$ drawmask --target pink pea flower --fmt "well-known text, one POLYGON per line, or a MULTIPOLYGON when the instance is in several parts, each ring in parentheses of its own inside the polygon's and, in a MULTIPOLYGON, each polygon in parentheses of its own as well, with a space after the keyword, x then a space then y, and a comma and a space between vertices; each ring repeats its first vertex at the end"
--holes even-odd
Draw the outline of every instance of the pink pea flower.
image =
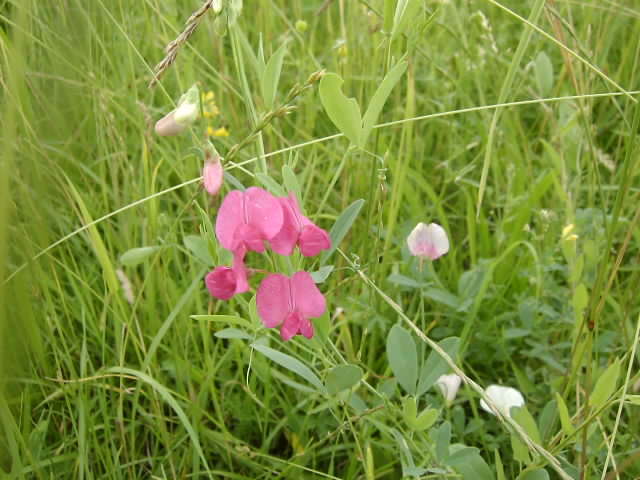
POLYGON ((282 255, 291 255, 296 244, 298 245, 302 254, 308 257, 317 255, 320 251, 328 249, 331 245, 330 238, 326 231, 316 225, 303 215, 301 211, 294 193, 290 193, 289 197, 278 197, 283 213, 283 223, 282 228, 275 237, 272 238, 270 242, 273 251, 282 255))
POLYGON ((283 219, 282 207, 276 198, 266 191, 257 187, 250 187, 244 192, 237 190, 231 191, 225 198, 219 210, 215 228, 217 238, 222 246, 242 256, 248 251, 264 252, 264 241, 269 241, 282 229, 283 219))
POLYGON ((217 195, 223 183, 223 168, 219 157, 215 156, 206 160, 202 173, 204 186, 208 193, 213 196, 217 195))
POLYGON ((423 257, 427 257, 434 260, 447 253, 449 249, 449 241, 446 232, 440 225, 433 223, 427 225, 423 223, 418 223, 408 237, 407 242, 410 253, 415 256, 423 257))
POLYGON ((322 316, 326 309, 326 300, 315 284, 310 274, 304 271, 299 271, 290 278, 281 274, 271 274, 264 279, 257 290, 256 300, 258 313, 262 321, 269 329, 281 325, 280 333, 282 338, 286 341, 298 334, 302 334, 309 339, 313 337, 314 329, 309 319, 322 316))
POLYGON ((240 254, 234 254, 233 267, 219 266, 205 276, 205 282, 208 289, 212 296, 221 300, 227 300, 231 298, 236 294, 245 292, 249 290, 249 284, 247 278, 247 269, 244 263, 244 253, 240 254))

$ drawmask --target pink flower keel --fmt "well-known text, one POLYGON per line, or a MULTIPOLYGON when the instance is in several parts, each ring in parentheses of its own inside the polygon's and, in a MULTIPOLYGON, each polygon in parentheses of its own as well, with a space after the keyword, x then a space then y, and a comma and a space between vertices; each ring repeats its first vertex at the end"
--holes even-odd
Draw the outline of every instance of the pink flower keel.
POLYGON ((298 334, 302 334, 307 338, 312 338, 314 333, 313 326, 309 319, 323 315, 326 309, 326 302, 324 297, 318 289, 309 273, 301 271, 296 273, 290 278, 281 274, 273 274, 266 277, 259 286, 256 298, 258 314, 266 327, 272 328, 282 324, 280 332, 283 339, 288 340, 298 334))

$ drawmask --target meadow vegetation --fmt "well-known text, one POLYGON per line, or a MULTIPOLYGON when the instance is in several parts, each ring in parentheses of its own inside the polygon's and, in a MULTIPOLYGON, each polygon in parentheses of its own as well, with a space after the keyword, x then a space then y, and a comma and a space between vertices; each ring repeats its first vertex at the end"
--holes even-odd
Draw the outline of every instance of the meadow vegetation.
POLYGON ((453 479, 631 479, 640 477, 639 261, 640 233, 640 6, 634 0, 289 0, 244 1, 187 0, 0 0, 0 470, 10 478, 453 479), (204 274, 232 259, 214 236, 217 211, 229 190, 258 186, 278 195, 297 194, 306 216, 331 234, 332 248, 312 257, 248 253, 247 264, 255 270, 249 291, 222 302, 210 296, 204 274), (261 322, 254 294, 266 271, 291 274, 299 269, 311 272, 328 305, 310 340, 299 335, 287 342, 261 322), (158 137, 153 126, 194 83, 200 88, 203 114, 180 136, 158 137), (406 238, 419 222, 441 224, 449 239, 450 251, 433 262, 410 255, 406 238), (490 385, 510 386, 521 392, 525 406, 488 413, 480 404, 483 389, 490 385), (200 179, 209 140, 224 159, 225 179, 220 193, 211 197, 200 179), (202 10, 152 88, 153 71, 189 17, 205 4, 202 10), (464 378, 455 398, 446 398, 437 386, 440 375, 453 373, 464 378))

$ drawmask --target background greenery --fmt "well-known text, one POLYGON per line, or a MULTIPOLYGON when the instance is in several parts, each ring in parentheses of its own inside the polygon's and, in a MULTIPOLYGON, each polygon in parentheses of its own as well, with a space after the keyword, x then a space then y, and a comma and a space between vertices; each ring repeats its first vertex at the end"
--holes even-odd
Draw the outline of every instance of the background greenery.
MULTIPOLYGON (((297 174, 307 214, 328 230, 345 208, 359 198, 366 201, 348 236, 328 262, 336 268, 320 286, 329 303, 330 328, 325 340, 281 342, 276 332, 264 330, 251 315, 250 294, 227 303, 212 301, 202 282, 209 257, 195 246, 204 225, 201 207, 213 221, 220 198, 210 200, 196 181, 157 196, 153 194, 196 178, 203 164, 199 142, 207 125, 202 121, 189 136, 158 138, 152 125, 192 83, 214 92, 220 114, 211 120, 213 128, 226 127, 231 136, 212 138, 221 153, 250 134, 255 117, 266 110, 257 79, 241 49, 233 49, 233 35, 218 36, 211 14, 205 17, 159 85, 149 90, 151 70, 201 1, 121 0, 0 0, 0 95, 2 111, 0 178, 0 279, 0 324, 0 468, 15 478, 401 478, 411 457, 426 478, 476 477, 446 462, 434 441, 443 424, 451 425, 451 443, 474 447, 498 478, 504 465, 504 478, 543 478, 541 457, 526 461, 512 449, 508 427, 478 408, 478 395, 464 386, 450 408, 434 388, 418 399, 418 408, 436 407, 440 416, 433 430, 412 430, 403 414, 406 391, 394 383, 385 341, 399 314, 368 282, 375 284, 430 338, 461 337, 457 364, 483 387, 496 382, 521 389, 540 432, 540 442, 573 478, 604 478, 605 461, 612 478, 637 478, 640 474, 637 358, 632 358, 638 323, 639 186, 637 97, 621 95, 614 82, 628 91, 639 90, 640 10, 634 1, 425 1, 392 43, 383 30, 385 7, 397 2, 340 0, 326 2, 265 0, 246 4, 237 26, 256 53, 261 43, 267 59, 288 39, 276 101, 316 70, 336 71, 345 81, 342 91, 366 105, 390 66, 405 55, 410 65, 389 98, 378 122, 408 121, 375 129, 363 151, 351 148, 345 138, 322 139, 338 131, 326 114, 314 87, 297 98, 295 112, 273 121, 235 160, 246 164, 228 171, 244 185, 258 184, 256 154, 292 147, 267 159, 270 175, 279 183, 285 163, 297 174), (359 366, 366 377, 350 391, 328 396, 248 346, 264 335, 272 348, 299 359, 324 381, 332 367, 345 363, 359 366), (404 238, 418 221, 442 223, 453 247, 447 256, 421 269, 407 254, 404 238), (605 369, 620 361, 619 382, 595 412, 588 399, 605 369), (222 339, 213 334, 235 324, 227 317, 191 318, 204 314, 237 316, 249 338, 222 339), (145 246, 160 246, 138 264, 121 265, 121 254, 145 246), (494 104, 566 96, 575 98, 507 106, 496 117, 494 104), (573 424, 560 427, 558 397, 566 404, 573 424), (129 279, 135 298, 131 305, 123 295, 122 274, 129 279), (41 255, 43 249, 85 225, 91 225, 41 255), (540 6, 535 32, 524 22, 540 6), (576 227, 562 238, 568 223, 576 227)), ((418 358, 426 359, 431 350, 418 341, 418 358)))

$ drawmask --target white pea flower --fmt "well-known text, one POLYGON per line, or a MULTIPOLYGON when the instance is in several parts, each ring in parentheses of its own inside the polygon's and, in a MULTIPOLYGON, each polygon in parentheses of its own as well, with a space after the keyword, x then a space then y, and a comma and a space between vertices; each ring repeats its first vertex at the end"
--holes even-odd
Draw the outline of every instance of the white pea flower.
POLYGON ((441 375, 436 382, 446 400, 450 404, 455 399, 457 392, 461 384, 462 378, 458 375, 454 373, 453 374, 441 375))
POLYGON ((155 130, 158 135, 165 136, 171 136, 176 135, 182 132, 198 118, 200 113, 200 92, 198 86, 194 85, 181 97, 176 108, 166 115, 156 123, 155 130))
MULTIPOLYGON (((485 389, 485 393, 492 401, 503 415, 510 417, 510 411, 512 407, 520 407, 524 406, 525 402, 524 398, 520 391, 511 387, 507 387, 498 385, 491 385, 485 389)), ((490 413, 496 415, 483 399, 480 403, 481 408, 490 413)))
POLYGON ((427 225, 423 223, 418 223, 417 225, 409 235, 407 239, 407 243, 410 253, 415 256, 424 257, 434 260, 445 254, 449 251, 449 242, 446 231, 440 225, 433 223, 427 225))

